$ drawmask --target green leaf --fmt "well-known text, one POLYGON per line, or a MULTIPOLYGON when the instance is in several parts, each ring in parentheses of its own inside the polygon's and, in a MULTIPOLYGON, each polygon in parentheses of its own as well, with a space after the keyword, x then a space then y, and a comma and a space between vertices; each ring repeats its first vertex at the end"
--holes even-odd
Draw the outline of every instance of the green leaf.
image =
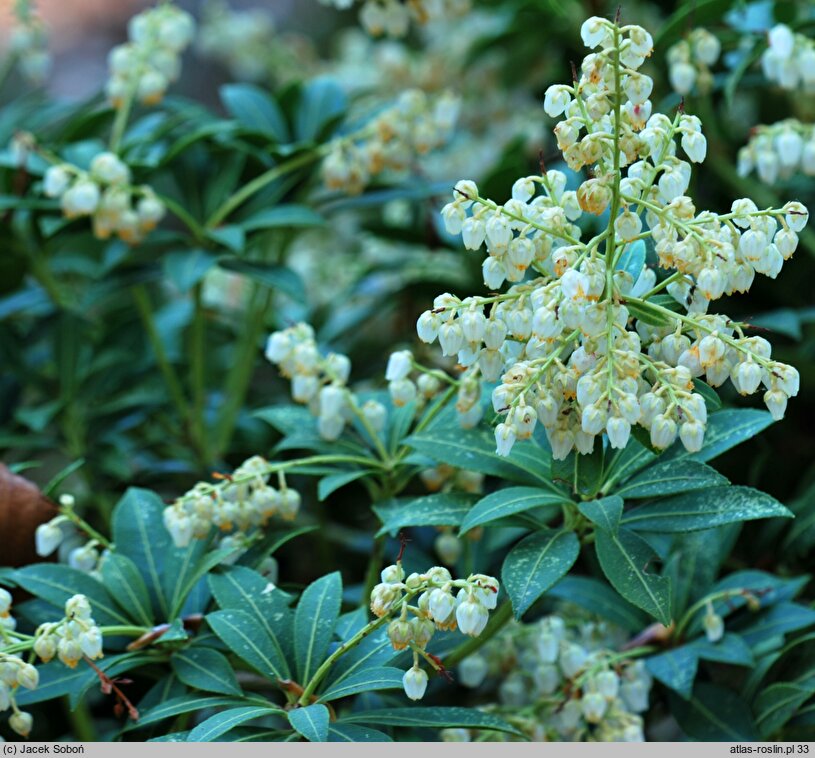
POLYGON ((509 456, 501 457, 495 451, 494 435, 488 430, 467 430, 445 426, 433 426, 407 438, 404 442, 416 451, 437 461, 461 468, 499 477, 520 484, 543 487, 555 492, 561 492, 551 481, 551 455, 533 440, 514 446, 509 456))
POLYGON ((206 616, 207 623, 213 631, 227 646, 232 652, 264 676, 272 681, 291 678, 288 663, 277 639, 269 626, 264 627, 263 623, 248 612, 237 609, 215 611, 206 616))
POLYGON ((645 264, 646 254, 646 248, 644 240, 638 240, 634 242, 626 245, 616 264, 615 268, 626 272, 630 274, 635 284, 639 277, 645 264))
MULTIPOLYGON (((787 602, 796 596, 810 580, 807 576, 788 579, 781 578, 769 573, 756 570, 745 570, 729 574, 712 586, 706 594, 719 595, 719 599, 713 601, 714 612, 723 617, 727 617, 746 605, 748 594, 757 600, 761 608, 767 608, 787 602)), ((705 610, 700 608, 687 628, 690 634, 701 632, 705 610)))
POLYGON ((276 589, 270 590, 269 581, 257 572, 245 566, 231 566, 222 568, 221 572, 208 577, 209 584, 219 606, 225 610, 240 610, 250 614, 261 626, 267 635, 279 641, 280 655, 285 658, 290 658, 293 648, 292 612, 289 606, 292 597, 276 589))
POLYGON ((750 623, 738 629, 739 634, 750 647, 755 648, 767 640, 815 625, 815 610, 800 604, 785 602, 771 607, 750 623))
MULTIPOLYGON (((206 230, 206 236, 210 239, 234 253, 238 255, 243 253, 246 245, 244 229, 240 226, 233 224, 229 224, 215 228, 206 230)), ((224 267, 221 261, 218 263, 224 267)))
POLYGON ((773 422, 769 412, 755 409, 729 409, 715 412, 709 415, 702 449, 696 453, 688 453, 679 441, 662 455, 663 460, 686 458, 702 462, 707 462, 742 442, 755 436, 769 426, 773 422))
POLYGON ((293 709, 288 712, 289 722, 293 728, 310 742, 324 742, 328 740, 329 717, 328 707, 319 703, 293 709))
POLYGON ((351 724, 337 723, 329 724, 328 742, 392 742, 391 738, 383 732, 368 727, 351 724))
POLYGON ((369 474, 371 470, 361 469, 359 470, 344 471, 322 477, 318 482, 318 500, 321 502, 325 501, 332 493, 345 486, 369 474))
POLYGON ((706 382, 699 378, 693 378, 694 392, 703 396, 708 412, 712 413, 721 409, 722 405, 721 400, 715 390, 706 382))
POLYGON ((291 204, 284 204, 269 208, 265 208, 240 221, 240 226, 246 231, 252 231, 276 228, 304 228, 322 226, 326 220, 319 214, 307 206, 291 204))
POLYGON ((171 252, 165 255, 162 260, 162 264, 165 277, 182 293, 188 291, 202 280, 206 274, 217 262, 217 256, 200 249, 187 250, 171 252))
POLYGON ((280 290, 297 301, 304 302, 306 298, 305 286, 299 275, 291 269, 281 265, 258 263, 235 257, 222 257, 217 261, 220 267, 247 277, 269 288, 280 290))
POLYGON ((728 480, 712 468, 700 462, 692 460, 678 460, 658 463, 637 474, 615 490, 615 494, 619 495, 627 499, 648 498, 669 495, 689 491, 705 489, 728 484, 728 480))
POLYGON ((705 637, 698 638, 687 645, 695 652, 699 659, 727 664, 751 667, 755 665, 755 659, 749 647, 738 634, 727 633, 717 642, 711 642, 705 637))
POLYGON ((408 500, 375 505, 373 509, 383 525, 376 535, 395 534, 401 529, 408 526, 457 526, 463 521, 477 499, 477 496, 464 493, 454 493, 439 493, 408 500))
POLYGON ((103 557, 100 569, 103 583, 115 602, 137 622, 145 626, 153 626, 154 618, 149 594, 146 586, 134 562, 125 555, 115 552, 109 552, 103 557))
POLYGON ((793 717, 797 714, 801 706, 815 694, 815 682, 811 681, 802 683, 792 682, 778 682, 771 684, 760 692, 754 704, 754 711, 756 715, 756 724, 762 739, 768 739, 793 717))
POLYGON ((687 700, 691 696, 698 665, 698 653, 692 646, 686 645, 645 659, 646 668, 651 674, 655 678, 687 700))
POLYGON ((578 508, 582 514, 598 527, 609 532, 615 532, 618 528, 622 514, 624 505, 623 499, 615 494, 601 499, 582 502, 578 504, 578 508))
POLYGON ((139 714, 139 720, 133 724, 128 725, 127 730, 138 729, 186 713, 190 713, 208 708, 215 708, 228 705, 232 706, 239 705, 245 701, 239 698, 227 697, 216 697, 212 695, 195 695, 182 695, 171 700, 167 700, 139 714))
POLYGON ((75 594, 84 594, 90 602, 94 620, 101 625, 132 625, 133 620, 119 610, 102 583, 85 573, 64 565, 50 564, 33 564, 17 570, 13 575, 14 581, 23 589, 57 607, 62 613, 66 601, 75 594))
POLYGON ((299 103, 294 116, 294 130, 298 139, 304 141, 313 141, 319 139, 322 135, 326 126, 340 116, 345 110, 347 106, 345 93, 342 87, 332 79, 321 77, 308 81, 303 87, 299 103))
POLYGON ((227 710, 210 717, 192 729, 187 738, 187 742, 210 742, 225 734, 236 727, 253 720, 271 715, 285 713, 279 708, 270 705, 269 706, 255 705, 238 707, 227 710))
POLYGON ((229 662, 222 654, 213 649, 202 647, 181 650, 175 653, 171 659, 173 670, 180 680, 189 686, 200 690, 229 695, 240 695, 241 691, 229 662))
POLYGON ((756 740, 758 737, 749 707, 738 695, 721 686, 704 683, 698 683, 690 700, 686 700, 669 695, 670 711, 685 734, 692 739, 705 742, 714 741, 739 742, 756 740))
POLYGON ((162 618, 168 618, 169 608, 162 587, 162 575, 166 555, 172 550, 171 538, 163 523, 164 503, 158 495, 148 490, 139 488, 129 488, 115 507, 112 517, 112 535, 118 551, 132 560, 145 580, 157 615, 162 618))
POLYGON ((246 128, 263 134, 280 143, 286 142, 289 138, 288 129, 283 114, 274 99, 267 93, 258 87, 250 84, 228 84, 220 88, 220 96, 225 108, 230 115, 246 128))
POLYGON ((633 529, 665 533, 671 533, 707 529, 732 523, 771 517, 792 517, 791 512, 768 494, 746 487, 729 485, 701 490, 673 497, 629 511, 623 516, 622 525, 633 529))
POLYGON ((396 689, 401 689, 404 671, 400 669, 391 667, 375 667, 362 670, 345 678, 340 682, 329 686, 327 690, 318 697, 323 703, 363 692, 379 690, 396 689))
POLYGON ((462 534, 478 526, 509 516, 524 512, 534 508, 545 507, 552 511, 552 515, 560 511, 560 505, 565 502, 569 502, 566 496, 553 493, 549 490, 529 487, 509 487, 490 494, 478 501, 471 509, 461 523, 460 533, 462 534))
MULTIPOLYGON (((346 653, 332 666, 327 678, 328 686, 333 687, 359 673, 369 669, 384 666, 392 661, 398 654, 393 649, 385 628, 381 628, 368 636, 358 645, 346 653)), ((360 630, 367 622, 367 609, 365 619, 356 631, 360 630)))
POLYGON ((647 617, 637 608, 627 602, 603 582, 594 578, 579 576, 566 576, 549 590, 549 595, 575 604, 598 616, 606 619, 629 632, 639 632, 647 623, 647 617))
POLYGON ((604 485, 602 490, 603 494, 612 491, 614 484, 625 480, 644 468, 650 463, 657 459, 656 454, 632 437, 624 449, 615 452, 607 468, 604 485))
POLYGON ((342 594, 342 581, 338 571, 317 580, 307 587, 301 596, 295 612, 294 625, 294 647, 299 681, 308 682, 323 661, 332 638, 339 614, 342 594))
POLYGON ((721 564, 730 552, 735 534, 740 529, 739 525, 730 525, 722 528, 684 533, 674 536, 663 574, 668 576, 672 584, 672 598, 675 617, 679 617, 693 602, 706 594, 718 575, 721 564))
POLYGON ((227 558, 235 553, 235 548, 224 548, 206 553, 204 543, 194 541, 188 548, 171 552, 164 583, 166 596, 170 607, 170 617, 174 618, 181 614, 190 595, 203 577, 212 569, 219 565, 227 558))
POLYGON ((656 573, 653 564, 657 557, 650 545, 633 532, 620 528, 615 534, 600 530, 596 532, 596 551, 602 570, 614 588, 627 600, 648 613, 666 626, 671 623, 670 582, 656 573))
POLYGON ((649 301, 643 301, 635 302, 634 299, 626 298, 625 304, 630 316, 650 326, 663 327, 671 325, 675 320, 665 314, 660 310, 655 309, 650 306, 649 301))
POLYGON ((502 569, 502 580, 505 588, 510 597, 516 618, 520 618, 535 602, 542 594, 566 574, 578 557, 580 550, 580 544, 574 532, 541 530, 526 537, 511 549, 504 561, 502 569))
POLYGON ((391 708, 377 709, 353 713, 342 718, 339 724, 366 723, 385 726, 431 728, 463 727, 488 729, 521 735, 516 728, 497 716, 474 709, 459 707, 417 707, 391 708))

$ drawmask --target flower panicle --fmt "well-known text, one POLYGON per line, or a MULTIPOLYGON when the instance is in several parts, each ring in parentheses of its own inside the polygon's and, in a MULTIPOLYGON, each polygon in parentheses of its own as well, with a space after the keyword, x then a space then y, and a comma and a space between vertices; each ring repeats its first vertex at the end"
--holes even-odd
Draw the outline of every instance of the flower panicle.
POLYGON ((651 35, 643 28, 594 17, 582 24, 581 37, 592 51, 576 69, 574 83, 550 86, 544 97, 544 111, 558 121, 553 132, 571 170, 588 169, 589 176, 572 190, 564 173, 550 170, 515 181, 511 198, 502 204, 481 196, 474 181, 461 180, 441 214, 449 234, 460 235, 467 250, 487 250, 481 271, 491 296, 459 298, 445 292, 419 318, 416 329, 422 342, 439 342, 443 355, 455 355, 461 365, 475 367, 486 382, 501 380, 492 395, 494 412, 503 417, 495 429, 497 453, 508 456, 515 442, 530 438, 541 423, 557 460, 572 452, 591 453, 597 436, 605 434, 612 448, 625 448, 637 423, 649 431, 652 444, 661 450, 678 439, 691 453, 703 445, 708 410, 693 381, 703 378, 714 388, 729 380, 745 396, 764 387, 764 401, 774 418, 782 418, 788 399, 799 392, 798 371, 772 359, 769 342, 745 335, 743 327, 724 315, 707 313, 711 303, 726 295, 748 291, 757 273, 775 279, 796 248, 809 211, 795 200, 779 208, 759 209, 749 197, 735 200, 727 214, 698 209, 688 192, 693 163, 703 163, 708 148, 699 118, 680 109, 672 118, 652 110, 653 81, 639 70, 654 48, 651 35), (610 212, 607 229, 587 240, 576 222, 585 214, 597 216, 610 212), (655 262, 645 265, 645 240, 651 243, 655 262))

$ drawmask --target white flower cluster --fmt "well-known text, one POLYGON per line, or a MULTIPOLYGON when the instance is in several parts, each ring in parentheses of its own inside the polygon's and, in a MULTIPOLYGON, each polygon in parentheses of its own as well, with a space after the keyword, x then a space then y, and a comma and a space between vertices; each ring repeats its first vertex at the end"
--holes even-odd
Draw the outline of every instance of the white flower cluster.
POLYGON ((62 663, 73 669, 84 656, 92 660, 103 657, 103 637, 100 629, 92 617, 92 608, 86 596, 77 593, 65 602, 65 617, 59 622, 42 624, 36 630, 33 650, 45 664, 57 656, 62 663))
MULTIPOLYGON (((453 379, 443 372, 435 369, 427 369, 415 363, 412 353, 407 349, 390 354, 385 377, 388 382, 389 393, 395 406, 400 407, 415 401, 419 409, 439 394, 444 382, 458 388, 456 407, 459 422, 463 428, 474 428, 483 416, 483 408, 481 402, 481 387, 475 368, 464 373, 459 380, 453 379)), ((452 352, 444 354, 456 354, 452 352)))
POLYGON ((716 36, 704 28, 695 28, 688 34, 687 38, 679 41, 669 48, 666 55, 669 71, 669 80, 674 91, 681 95, 688 95, 696 86, 701 95, 709 92, 713 85, 713 76, 710 69, 718 61, 721 51, 721 44, 716 36))
POLYGON ((114 233, 122 240, 130 244, 135 244, 142 240, 147 233, 154 229, 165 214, 165 206, 148 185, 132 186, 130 168, 112 152, 101 152, 92 159, 89 170, 85 171, 74 165, 66 163, 51 166, 46 172, 43 181, 43 191, 48 197, 59 198, 64 215, 71 219, 86 216, 91 216, 94 235, 100 239, 107 239, 114 233))
POLYGON ((420 47, 398 40, 378 40, 357 29, 346 30, 341 36, 337 59, 330 62, 330 73, 354 96, 355 110, 369 110, 378 103, 392 101, 393 93, 418 88, 430 96, 452 90, 462 101, 457 131, 451 140, 433 154, 433 161, 423 161, 422 170, 426 178, 448 181, 451 176, 472 175, 475 166, 485 172, 499 160, 509 145, 522 149, 533 159, 548 140, 539 113, 539 104, 530 93, 540 87, 539 70, 514 71, 517 76, 508 84, 502 74, 511 65, 509 49, 492 49, 489 55, 479 54, 485 39, 498 37, 507 27, 508 17, 475 10, 462 18, 426 26, 422 31, 420 47))
POLYGON ((191 15, 169 3, 162 3, 155 7, 144 11, 131 18, 128 25, 129 42, 117 46, 111 50, 108 59, 110 75, 106 88, 106 94, 115 108, 121 108, 135 96, 144 105, 154 105, 161 101, 169 85, 179 77, 181 68, 180 56, 192 40, 195 32, 195 24, 191 15))
POLYGON ((755 171, 764 183, 773 184, 779 179, 786 180, 799 171, 808 176, 815 176, 815 125, 802 123, 796 119, 786 119, 771 125, 758 126, 753 131, 749 141, 738 153, 737 170, 740 176, 745 177, 755 171))
MULTIPOLYGON (((497 692, 498 703, 487 708, 507 719, 533 741, 644 741, 642 714, 647 710, 652 680, 641 661, 626 660, 613 652, 620 642, 618 633, 604 624, 589 622, 568 625, 561 616, 551 615, 533 624, 512 623, 476 653, 464 659, 458 667, 458 679, 464 686, 497 692)), ((466 730, 445 730, 441 735, 447 741, 469 741, 475 738, 505 739, 495 732, 488 736, 466 730)))
MULTIPOLYGON (((31 715, 18 709, 14 695, 19 686, 32 690, 36 688, 39 682, 39 673, 35 667, 23 660, 20 654, 5 653, 0 649, 0 713, 12 708, 12 713, 8 722, 11 729, 16 733, 24 737, 28 736, 34 723, 31 715)), ((16 621, 11 614, 12 595, 0 586, 0 643, 11 641, 8 634, 16 629, 16 621)))
POLYGON ((385 171, 405 171, 419 157, 441 146, 450 138, 457 119, 460 105, 458 97, 446 92, 430 98, 422 90, 412 89, 402 93, 395 104, 378 114, 358 136, 339 138, 334 141, 322 165, 323 179, 328 188, 354 194, 362 192, 372 179, 385 171))
POLYGON ((703 441, 707 414, 703 397, 694 392, 693 378, 704 375, 714 387, 730 378, 741 394, 753 394, 763 383, 765 403, 777 419, 798 389, 798 371, 770 359, 770 345, 760 337, 745 337, 741 326, 725 316, 705 315, 710 302, 730 293, 747 291, 757 272, 775 278, 795 249, 809 213, 801 203, 790 202, 780 209, 759 210, 750 199, 735 200, 729 213, 699 212, 687 194, 692 167, 677 155, 677 137, 686 156, 695 163, 704 160, 707 145, 698 118, 678 112, 673 120, 651 110, 652 80, 637 71, 651 51, 651 36, 639 26, 617 26, 602 18, 590 18, 580 30, 587 45, 601 48, 584 59, 576 85, 554 85, 546 91, 544 106, 550 116, 565 115, 554 130, 567 163, 574 169, 590 166, 592 175, 574 192, 566 191, 566 176, 556 171, 518 180, 504 206, 480 196, 473 181, 458 182, 453 201, 441 211, 449 233, 462 235, 464 246, 477 251, 486 242, 485 285, 495 291, 506 281, 513 283, 507 293, 461 299, 445 293, 418 319, 417 333, 424 342, 439 340, 444 355, 456 355, 462 366, 476 365, 485 381, 502 380, 493 393, 494 409, 507 417, 495 429, 498 454, 508 455, 516 439, 528 439, 541 421, 557 460, 573 451, 590 453, 596 436, 605 432, 612 448, 626 447, 634 423, 649 429, 653 446, 665 449, 679 437, 689 451, 699 451, 703 441), (658 284, 654 270, 641 265, 627 270, 641 240, 651 237, 659 266, 674 271, 658 284), (574 222, 584 211, 599 216, 610 208, 609 226, 586 242, 574 222))
MULTIPOLYGON (((67 555, 67 563, 69 567, 87 573, 92 573, 97 569, 100 558, 100 543, 95 539, 86 540, 80 537, 79 533, 73 526, 69 517, 64 512, 49 521, 39 525, 35 532, 35 551, 41 557, 48 557, 64 543, 66 547, 70 549, 67 555)), ((71 511, 76 503, 72 495, 64 494, 59 499, 60 505, 63 510, 71 511)))
POLYGON ((22 75, 31 82, 35 84, 40 84, 46 79, 51 69, 52 61, 48 48, 48 42, 46 30, 41 20, 33 13, 29 0, 17 0, 14 8, 17 24, 12 31, 10 42, 11 54, 16 58, 22 75))
POLYGON ((247 532, 264 526, 271 517, 276 516, 287 521, 295 520, 301 504, 301 497, 297 491, 287 486, 284 474, 278 473, 279 488, 269 485, 269 462, 259 456, 254 456, 247 460, 221 483, 216 485, 200 482, 164 510, 163 518, 165 526, 172 537, 175 545, 180 548, 186 547, 194 539, 206 539, 214 524, 221 532, 230 533, 219 542, 222 548, 240 548, 245 546, 247 532))
POLYGON ((766 78, 787 90, 801 90, 807 93, 815 92, 815 41, 802 34, 795 32, 784 24, 777 24, 768 32, 768 46, 761 58, 761 67, 766 78))
MULTIPOLYGON (((470 10, 472 0, 411 0, 407 2, 400 0, 362 0, 362 7, 360 11, 360 22, 369 33, 376 36, 385 35, 392 37, 403 37, 408 33, 411 20, 421 24, 463 16, 470 10)), ((319 0, 324 5, 332 6, 341 10, 350 9, 354 4, 354 0, 319 0)))
POLYGON ((413 573, 406 578, 401 562, 387 567, 381 573, 381 582, 373 588, 370 598, 370 610, 379 619, 398 612, 399 616, 389 623, 387 634, 394 649, 398 651, 410 648, 414 655, 413 665, 404 675, 403 684, 406 695, 413 700, 420 700, 425 692, 428 680, 427 674, 419 665, 419 656, 423 657, 437 670, 439 665, 423 651, 437 629, 444 631, 453 631, 457 628, 464 634, 475 637, 480 635, 487 623, 490 611, 496 607, 499 584, 495 578, 481 574, 472 574, 465 580, 454 580, 446 568, 436 566, 421 574, 413 573), (416 607, 408 603, 415 595, 419 595, 416 607))
POLYGON ((281 375, 291 380, 292 397, 296 402, 307 404, 317 419, 318 432, 323 439, 334 441, 341 435, 346 425, 356 417, 363 421, 371 433, 378 434, 384 430, 387 422, 387 408, 376 400, 370 400, 359 406, 355 395, 347 387, 351 366, 350 360, 344 355, 333 352, 324 357, 318 349, 313 328, 304 322, 271 334, 267 342, 265 354, 268 360, 278 366, 281 375))

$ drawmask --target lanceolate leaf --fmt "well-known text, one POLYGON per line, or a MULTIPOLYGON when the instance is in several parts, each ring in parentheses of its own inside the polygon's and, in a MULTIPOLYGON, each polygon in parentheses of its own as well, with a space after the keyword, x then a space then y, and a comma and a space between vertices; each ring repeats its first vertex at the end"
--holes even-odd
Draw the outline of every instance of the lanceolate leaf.
POLYGON ((362 692, 391 689, 401 689, 404 671, 400 669, 391 667, 376 667, 372 668, 366 668, 344 679, 339 683, 332 685, 318 697, 321 702, 326 702, 362 692))
POLYGON ((614 493, 627 499, 646 498, 669 495, 688 491, 699 490, 728 484, 728 480, 712 468, 702 463, 692 460, 680 460, 661 463, 649 467, 614 490, 614 493))
POLYGON ((168 619, 169 609, 162 587, 162 576, 166 556, 171 549, 171 539, 163 523, 164 503, 158 495, 148 490, 137 488, 130 488, 116 506, 112 518, 112 535, 118 551, 133 560, 147 584, 157 615, 168 619))
POLYGON ((140 624, 151 627, 155 621, 148 591, 136 566, 127 556, 112 551, 103 558, 101 566, 101 572, 103 583, 117 604, 127 612, 140 624))
POLYGON ((338 619, 342 594, 342 584, 339 572, 335 572, 317 580, 306 588, 298 603, 294 620, 294 645, 299 681, 308 682, 324 659, 338 619))
POLYGON ((318 703, 303 707, 293 709, 288 712, 289 721, 294 729, 310 742, 324 742, 328 739, 329 717, 329 712, 326 706, 318 703))
POLYGON ((201 690, 229 695, 240 695, 241 691, 229 662, 222 654, 209 648, 200 647, 177 651, 171 658, 173 669, 179 679, 189 686, 201 690))
POLYGON ((623 510, 624 503, 621 497, 615 495, 596 500, 581 502, 578 507, 581 513, 600 528, 610 532, 616 531, 619 525, 623 510))
POLYGON ((353 713, 342 718, 340 724, 369 724, 382 726, 442 728, 451 727, 463 727, 492 729, 498 731, 520 734, 516 728, 497 716, 474 709, 459 707, 417 707, 378 709, 353 713))
POLYGON ((762 738, 768 739, 797 713, 800 707, 815 694, 815 677, 810 677, 808 681, 798 682, 777 682, 770 685, 759 693, 753 709, 756 714, 756 723, 762 738))
POLYGON ((127 726, 128 730, 138 729, 175 716, 204 709, 225 706, 239 706, 243 700, 236 698, 194 694, 180 696, 163 702, 150 709, 140 713, 139 721, 127 726))
POLYGON ((62 612, 66 601, 77 593, 84 594, 90 602, 94 619, 101 625, 131 625, 131 620, 116 605, 103 585, 88 574, 64 565, 50 564, 34 564, 18 570, 13 575, 14 580, 20 587, 54 605, 62 612))
POLYGON ((516 618, 520 618, 534 603, 541 595, 567 573, 578 557, 580 549, 579 542, 574 532, 566 531, 557 532, 546 530, 529 535, 520 542, 507 554, 502 567, 502 581, 510 597, 516 618))
POLYGON ((281 709, 270 704, 269 706, 251 705, 234 708, 227 710, 210 717, 192 729, 187 738, 187 742, 210 742, 227 733, 231 730, 247 722, 270 715, 283 713, 281 709))
POLYGON ((249 84, 230 84, 222 87, 220 91, 221 98, 227 111, 243 126, 254 131, 260 132, 279 142, 285 142, 288 138, 288 131, 285 120, 278 105, 269 94, 260 88, 249 84))
POLYGON ((718 642, 711 642, 705 637, 698 638, 686 646, 692 648, 700 659, 716 662, 751 667, 755 665, 755 659, 749 647, 738 634, 726 633, 718 642))
POLYGON ((742 442, 753 437, 772 423, 772 418, 769 412, 755 409, 727 409, 710 414, 707 422, 703 447, 698 453, 688 453, 679 441, 670 449, 663 454, 665 459, 690 459, 702 462, 707 462, 742 442))
POLYGON ((275 660, 288 676, 289 672, 285 662, 293 656, 293 613, 289 607, 290 596, 270 586, 265 578, 253 570, 243 566, 233 566, 225 569, 219 574, 211 574, 208 578, 211 589, 219 606, 223 609, 238 610, 253 617, 257 625, 269 639, 276 652, 275 660))
POLYGON ((698 655, 695 649, 687 645, 660 654, 648 657, 645 661, 646 668, 654 677, 686 699, 690 698, 698 666, 698 655))
POLYGON ((657 557, 653 550, 641 537, 621 527, 615 535, 599 529, 596 533, 596 545, 597 555, 604 573, 616 590, 626 599, 647 612, 663 624, 668 625, 671 619, 670 587, 669 580, 659 575, 654 564, 657 557))
POLYGON ((549 590, 550 596, 571 602, 613 623, 630 632, 640 631, 647 623, 647 618, 644 613, 623 599, 603 581, 589 577, 570 575, 565 577, 549 590))
POLYGON ((328 737, 328 742, 392 742, 391 738, 386 734, 370 727, 353 724, 339 723, 329 724, 328 737))
POLYGON ((402 528, 408 526, 457 526, 463 521, 477 499, 477 496, 464 493, 438 493, 418 498, 374 506, 374 510, 383 524, 377 535, 395 534, 402 528))
POLYGON ((478 501, 467 514, 462 523, 460 531, 462 534, 478 526, 512 515, 543 506, 550 506, 553 514, 558 512, 561 504, 569 501, 565 496, 537 488, 527 487, 510 487, 490 494, 478 501))
POLYGON ((215 612, 207 615, 206 620, 210 627, 232 652, 254 668, 260 673, 271 680, 286 679, 291 676, 286 656, 283 651, 271 625, 266 625, 253 614, 242 610, 230 609, 215 612))
POLYGON ((501 457, 495 451, 494 435, 488 430, 464 430, 456 428, 434 426, 406 439, 405 443, 415 450, 439 462, 500 477, 509 481, 527 485, 543 487, 559 493, 550 476, 551 454, 532 440, 513 447, 511 454, 507 457, 501 457))
POLYGON ((700 741, 722 741, 731 742, 756 740, 758 736, 749 707, 738 695, 723 687, 700 682, 695 688, 691 699, 687 701, 677 697, 670 698, 670 711, 685 734, 692 739, 700 741))
POLYGON ((716 527, 731 523, 770 517, 791 517, 792 513, 771 496, 748 487, 726 486, 700 490, 670 498, 629 511, 623 516, 622 525, 632 529, 657 532, 682 532, 716 527))

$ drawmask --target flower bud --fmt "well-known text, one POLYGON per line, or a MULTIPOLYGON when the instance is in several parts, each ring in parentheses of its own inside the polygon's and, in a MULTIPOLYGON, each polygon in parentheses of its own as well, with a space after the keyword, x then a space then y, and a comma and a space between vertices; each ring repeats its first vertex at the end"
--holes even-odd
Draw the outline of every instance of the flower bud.
POLYGON ((403 686, 406 696, 412 700, 420 700, 425 693, 428 681, 428 677, 425 671, 417 666, 414 666, 404 673, 403 680, 403 686))
POLYGON ((406 648, 413 638, 413 626, 408 620, 396 619, 389 624, 387 634, 395 651, 402 650, 406 648))
POLYGON ((15 711, 9 719, 9 727, 16 733, 24 737, 28 737, 33 727, 33 717, 29 713, 21 711, 15 711))

